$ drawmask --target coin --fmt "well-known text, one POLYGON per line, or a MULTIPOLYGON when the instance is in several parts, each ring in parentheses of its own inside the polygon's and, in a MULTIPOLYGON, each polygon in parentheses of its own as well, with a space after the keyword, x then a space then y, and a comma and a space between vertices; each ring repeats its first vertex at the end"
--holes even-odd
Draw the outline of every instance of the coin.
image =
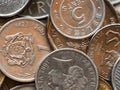
POLYGON ((0 37, 0 58, 1 56, 0 63, 0 68, 5 75, 14 80, 22 82, 30 82, 34 80, 35 70, 36 72, 37 67, 41 61, 42 58, 47 55, 50 51, 49 45, 47 40, 46 31, 46 27, 44 24, 37 20, 30 18, 18 18, 11 21, 10 21, 1 28, 0 37))
POLYGON ((89 38, 79 40, 71 39, 68 38, 59 33, 55 28, 52 23, 50 19, 48 19, 48 37, 50 42, 54 49, 65 48, 72 48, 76 49, 81 50, 86 53, 87 52, 87 48, 90 40, 89 38))
POLYGON ((94 34, 101 26, 103 22, 105 14, 105 6, 103 0, 61 0, 57 1, 59 0, 54 0, 51 6, 51 12, 50 10, 52 23, 54 24, 54 25, 56 29, 57 30, 63 35, 69 38, 76 39, 81 39, 86 38, 94 34))
POLYGON ((112 90, 112 88, 109 84, 108 82, 101 78, 100 77, 99 82, 98 90, 112 90))
POLYGON ((35 85, 36 84, 26 84, 22 85, 16 86, 10 89, 11 90, 36 90, 35 85))
POLYGON ((0 0, 0 16, 3 17, 9 17, 14 15, 21 11, 27 4, 29 1, 30 0, 0 0))
POLYGON ((32 16, 32 17, 37 19, 41 19, 45 18, 49 16, 50 8, 50 4, 52 0, 31 0, 31 1, 28 7, 27 7, 18 15, 23 16, 32 16))
POLYGON ((90 58, 87 55, 80 51, 73 49, 67 48, 63 48, 65 49, 59 49, 54 51, 45 57, 42 62, 41 62, 35 77, 35 81, 37 90, 97 90, 98 82, 98 75, 97 70, 94 64, 90 58))
POLYGON ((111 70, 115 61, 117 60, 120 54, 120 48, 119 50, 120 43, 119 45, 120 40, 119 42, 120 36, 120 24, 110 24, 112 25, 108 25, 100 29, 92 38, 90 42, 90 44, 88 48, 88 56, 90 56, 90 57, 94 62, 96 65, 100 76, 107 80, 110 80, 111 70))
POLYGON ((5 77, 1 71, 0 72, 0 88, 2 84, 5 78, 5 77))

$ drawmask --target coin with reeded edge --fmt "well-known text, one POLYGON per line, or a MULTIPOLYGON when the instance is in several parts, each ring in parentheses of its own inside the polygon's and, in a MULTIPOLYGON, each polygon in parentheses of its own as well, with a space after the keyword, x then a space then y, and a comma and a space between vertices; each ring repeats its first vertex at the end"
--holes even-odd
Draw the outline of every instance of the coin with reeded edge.
POLYGON ((81 39, 89 37, 95 33, 101 26, 103 24, 105 13, 105 6, 103 0, 53 0, 51 7, 50 14, 52 22, 54 25, 56 29, 57 30, 63 35, 69 38, 76 39, 81 39))
POLYGON ((25 84, 23 85, 19 85, 12 88, 9 90, 36 90, 35 85, 36 84, 25 84))
POLYGON ((0 68, 3 73, 10 78, 17 81, 24 82, 30 82, 34 80, 34 78, 35 72, 38 66, 41 61, 41 59, 45 56, 50 52, 50 48, 48 42, 46 34, 46 26, 41 22, 37 20, 30 18, 19 18, 10 21, 1 28, 0 33, 0 55, 1 59, 0 60, 0 68))
POLYGON ((88 56, 90 56, 90 57, 94 62, 96 65, 100 76, 107 80, 110 80, 111 72, 113 66, 115 62, 118 58, 120 54, 120 47, 119 49, 120 45, 120 24, 110 24, 112 25, 108 25, 102 28, 97 32, 95 34, 92 38, 89 45, 88 50, 88 56))
POLYGON ((37 72, 36 71, 35 81, 37 90, 97 90, 98 82, 98 75, 96 67, 92 61, 87 55, 80 51, 73 49, 67 48, 63 48, 65 49, 59 49, 54 51, 45 57, 42 62, 41 62, 37 72))
POLYGON ((29 2, 28 8, 27 6, 20 14, 19 12, 19 16, 30 16, 37 19, 41 19, 45 18, 49 16, 50 8, 52 0, 31 0, 30 4, 29 2))
POLYGON ((20 11, 24 9, 24 7, 28 4, 29 0, 0 0, 0 17, 9 17, 19 13, 20 11))
POLYGON ((5 74, 4 76, 3 74, 0 70, 0 88, 5 78, 5 74))

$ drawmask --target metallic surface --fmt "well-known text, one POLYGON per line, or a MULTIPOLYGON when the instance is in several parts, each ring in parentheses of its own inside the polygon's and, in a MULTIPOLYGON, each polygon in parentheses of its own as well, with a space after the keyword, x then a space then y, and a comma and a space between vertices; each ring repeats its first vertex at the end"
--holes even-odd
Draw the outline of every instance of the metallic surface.
POLYGON ((26 6, 29 1, 30 0, 0 0, 0 17, 9 17, 14 15, 18 13, 26 6))
POLYGON ((63 35, 69 38, 76 39, 82 39, 90 36, 94 34, 101 26, 103 22, 105 14, 105 8, 103 0, 61 0, 57 1, 59 0, 54 0, 52 4, 50 14, 51 12, 51 19, 56 29, 63 35))
POLYGON ((27 7, 18 15, 23 16, 30 16, 37 19, 41 19, 45 18, 49 16, 50 9, 50 5, 52 0, 31 0, 31 1, 28 6, 29 7, 27 7))
POLYGON ((3 74, 0 70, 0 88, 1 86, 2 85, 5 78, 5 74, 4 76, 3 74))
POLYGON ((115 61, 117 60, 120 54, 120 47, 119 49, 120 45, 120 24, 111 24, 113 25, 108 25, 102 28, 97 32, 96 33, 92 38, 90 42, 90 44, 88 50, 88 56, 90 56, 90 57, 94 62, 96 65, 100 76, 104 78, 105 79, 110 80, 111 71, 115 61))
POLYGON ((17 18, 19 19, 15 19, 11 21, 10 21, 1 28, 0 33, 0 58, 1 56, 0 63, 0 68, 5 75, 14 80, 22 82, 30 82, 34 80, 34 78, 35 72, 38 66, 41 61, 42 58, 47 55, 50 51, 49 45, 46 36, 46 27, 44 24, 37 20, 30 18, 17 18))
POLYGON ((40 65, 36 74, 35 81, 37 90, 97 90, 98 82, 98 75, 97 70, 94 64, 90 58, 87 55, 80 51, 73 49, 68 48, 64 49, 59 49, 53 52, 46 56, 40 64, 40 65))

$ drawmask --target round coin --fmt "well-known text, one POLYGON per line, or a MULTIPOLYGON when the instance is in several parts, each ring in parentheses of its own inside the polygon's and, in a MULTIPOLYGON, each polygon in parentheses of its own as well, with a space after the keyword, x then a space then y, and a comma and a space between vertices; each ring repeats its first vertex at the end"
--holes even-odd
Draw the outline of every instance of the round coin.
POLYGON ((5 75, 14 80, 22 82, 29 82, 34 80, 35 70, 36 72, 37 67, 41 61, 42 58, 47 55, 50 51, 50 49, 47 38, 46 37, 46 26, 41 22, 37 20, 35 20, 31 18, 17 18, 19 19, 15 19, 11 21, 10 21, 1 28, 0 33, 0 58, 1 56, 0 63, 0 68, 5 75))
POLYGON ((41 19, 45 18, 49 16, 50 9, 50 5, 52 1, 53 0, 31 0, 31 3, 30 1, 29 6, 24 9, 19 15, 22 16, 30 16, 37 19, 41 19))
POLYGON ((103 0, 61 0, 57 1, 59 0, 54 0, 52 4, 50 14, 51 12, 51 19, 56 29, 63 35, 69 38, 76 39, 82 39, 90 36, 94 34, 101 26, 103 22, 105 14, 105 8, 103 0))
POLYGON ((74 50, 76 49, 65 48, 63 49, 59 49, 55 51, 54 51, 45 57, 41 63, 36 74, 35 81, 37 90, 97 90, 98 82, 98 75, 97 70, 94 64, 87 55, 80 51, 74 50))
POLYGON ((36 84, 24 84, 26 85, 22 85, 16 86, 10 89, 11 90, 36 90, 35 85, 36 84))
POLYGON ((0 17, 9 17, 14 15, 21 11, 27 4, 29 1, 30 0, 0 0, 0 17))
POLYGON ((88 48, 88 56, 90 56, 90 57, 94 62, 96 65, 100 76, 107 80, 110 80, 111 70, 115 61, 117 60, 120 54, 120 42, 119 44, 120 40, 120 24, 110 24, 112 25, 108 25, 102 28, 97 32, 96 33, 92 38, 90 42, 90 44, 88 48))

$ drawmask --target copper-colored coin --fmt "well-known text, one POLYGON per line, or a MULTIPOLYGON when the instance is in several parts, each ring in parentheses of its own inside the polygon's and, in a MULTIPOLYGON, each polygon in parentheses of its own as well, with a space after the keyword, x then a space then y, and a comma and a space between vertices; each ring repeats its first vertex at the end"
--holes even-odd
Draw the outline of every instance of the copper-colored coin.
POLYGON ((55 50, 56 49, 59 48, 57 49, 62 48, 72 48, 76 49, 81 50, 86 53, 89 42, 90 39, 89 38, 78 40, 68 38, 59 33, 55 28, 52 23, 50 19, 48 19, 48 37, 52 46, 53 46, 55 50))
POLYGON ((0 68, 4 74, 12 79, 17 80, 15 81, 25 82, 29 82, 34 80, 34 78, 35 72, 42 58, 48 54, 50 50, 48 42, 46 36, 46 26, 42 23, 38 21, 31 18, 19 18, 11 21, 6 24, 1 28, 0 37, 0 58, 1 56, 0 63, 0 68))
POLYGON ((111 24, 113 25, 109 25, 104 27, 97 32, 92 38, 90 42, 90 44, 88 50, 88 54, 94 62, 96 65, 100 76, 108 80, 110 80, 111 70, 115 61, 117 60, 120 54, 120 25, 118 24, 111 24))
POLYGON ((90 36, 94 34, 101 26, 103 22, 105 14, 105 8, 103 0, 53 0, 53 2, 51 8, 51 19, 56 29, 63 35, 70 38, 75 39, 82 39, 90 36))
POLYGON ((1 71, 0 72, 0 88, 2 84, 5 78, 5 77, 1 71))
POLYGON ((99 80, 98 90, 112 90, 112 88, 109 84, 108 82, 101 78, 99 80))

